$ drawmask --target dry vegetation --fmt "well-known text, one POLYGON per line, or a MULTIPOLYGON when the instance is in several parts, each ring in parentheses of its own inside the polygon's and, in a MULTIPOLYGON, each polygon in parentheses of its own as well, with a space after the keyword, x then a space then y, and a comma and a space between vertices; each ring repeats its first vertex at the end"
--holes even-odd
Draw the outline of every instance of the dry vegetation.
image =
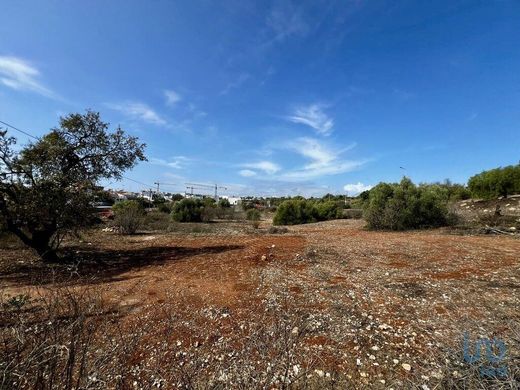
POLYGON ((100 388, 237 389, 406 388, 434 389, 447 388, 517 388, 520 377, 520 239, 511 235, 455 235, 441 229, 399 233, 366 231, 361 220, 337 220, 270 231, 270 221, 263 220, 257 230, 248 221, 169 225, 165 232, 158 215, 148 227, 151 231, 128 237, 98 228, 65 245, 74 255, 74 261, 64 266, 43 265, 32 253, 11 240, 4 240, 0 255, 2 294, 0 327, 0 388, 100 388), (506 358, 498 364, 507 366, 507 375, 498 379, 479 376, 479 367, 487 364, 485 357, 471 365, 463 360, 463 336, 466 331, 473 342, 480 338, 500 338, 507 346, 506 358))

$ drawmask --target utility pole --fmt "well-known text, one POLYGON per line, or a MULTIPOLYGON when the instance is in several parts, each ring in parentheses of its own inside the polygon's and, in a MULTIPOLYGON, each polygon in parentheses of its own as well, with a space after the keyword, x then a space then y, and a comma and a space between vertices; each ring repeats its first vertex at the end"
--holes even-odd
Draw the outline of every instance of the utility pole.
POLYGON ((159 194, 160 187, 160 183, 159 182, 155 182, 153 183, 157 185, 157 194, 159 194))

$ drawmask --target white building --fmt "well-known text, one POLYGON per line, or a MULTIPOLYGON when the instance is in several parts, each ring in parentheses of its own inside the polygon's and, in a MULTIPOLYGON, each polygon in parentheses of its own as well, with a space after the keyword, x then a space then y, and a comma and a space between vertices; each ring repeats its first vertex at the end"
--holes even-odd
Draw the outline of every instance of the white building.
POLYGON ((234 206, 240 204, 242 200, 242 198, 240 197, 226 196, 222 196, 219 198, 223 199, 227 199, 229 201, 230 205, 234 206))

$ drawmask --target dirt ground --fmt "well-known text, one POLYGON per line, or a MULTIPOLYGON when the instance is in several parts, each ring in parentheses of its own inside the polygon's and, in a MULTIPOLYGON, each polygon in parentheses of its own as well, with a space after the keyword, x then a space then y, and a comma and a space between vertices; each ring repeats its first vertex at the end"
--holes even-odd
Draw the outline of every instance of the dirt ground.
POLYGON ((373 232, 364 230, 362 220, 339 220, 293 227, 285 234, 267 234, 266 224, 256 231, 238 226, 230 233, 151 233, 129 236, 93 231, 74 244, 77 259, 84 259, 83 263, 52 271, 39 264, 30 252, 15 246, 0 249, 0 281, 4 298, 21 294, 35 295, 37 290, 50 284, 78 289, 92 288, 121 313, 119 325, 143 337, 136 345, 136 382, 157 381, 164 388, 177 388, 162 370, 181 361, 197 379, 234 388, 245 380, 271 383, 273 388, 284 388, 280 383, 299 383, 303 372, 307 381, 319 381, 318 388, 340 384, 357 388, 449 388, 453 386, 472 388, 471 368, 463 359, 464 335, 473 343, 479 338, 500 339, 506 344, 507 356, 496 364, 507 365, 508 379, 483 382, 482 387, 518 388, 520 355, 520 239, 508 236, 453 235, 443 230, 404 232, 373 232), (276 365, 268 359, 278 360, 278 348, 289 354, 288 364, 276 365), (169 329, 158 335, 158 329, 169 329), (194 361, 203 361, 195 368, 194 361))

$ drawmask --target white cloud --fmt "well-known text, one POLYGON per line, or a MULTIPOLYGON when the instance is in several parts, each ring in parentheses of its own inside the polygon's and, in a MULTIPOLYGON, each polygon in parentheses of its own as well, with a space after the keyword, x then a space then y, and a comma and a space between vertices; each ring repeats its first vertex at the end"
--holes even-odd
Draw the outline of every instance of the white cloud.
POLYGON ((168 161, 163 159, 157 158, 151 158, 150 157, 149 162, 156 165, 160 165, 165 166, 176 169, 180 169, 185 168, 186 164, 191 161, 191 159, 184 156, 174 156, 168 161))
POLYGON ((147 105, 143 103, 137 102, 125 102, 123 103, 112 103, 106 104, 110 109, 116 110, 122 113, 128 117, 133 119, 137 119, 145 122, 157 125, 165 125, 168 123, 151 108, 147 105))
POLYGON ((369 190, 374 187, 371 185, 366 185, 360 182, 356 183, 358 184, 347 184, 343 187, 347 194, 352 196, 360 194, 362 192, 369 190))
POLYGON ((268 161, 258 161, 260 162, 242 164, 241 166, 245 168, 261 170, 268 174, 274 174, 279 171, 280 171, 281 168, 276 164, 272 162, 268 161))
POLYGON ((233 89, 238 88, 251 77, 248 73, 242 73, 233 81, 227 84, 227 85, 220 93, 220 95, 224 95, 228 93, 233 89))
POLYGON ((257 173, 254 171, 248 169, 244 169, 239 171, 239 174, 244 177, 251 177, 256 176, 257 173))
POLYGON ((55 97, 53 92, 42 84, 38 79, 40 75, 39 69, 37 69, 28 62, 18 57, 0 56, 0 82, 7 87, 17 90, 23 90, 35 92, 48 97, 55 97))
POLYGON ((366 161, 350 160, 341 159, 341 154, 355 146, 355 144, 340 150, 332 148, 314 138, 302 137, 286 144, 285 147, 310 160, 310 162, 306 164, 301 168, 295 169, 284 173, 281 177, 287 179, 308 179, 328 175, 335 175, 351 171, 356 169, 363 165, 366 161))
POLYGON ((294 123, 298 123, 306 125, 314 129, 318 134, 323 135, 329 135, 332 131, 334 125, 334 121, 325 114, 322 109, 322 105, 318 104, 313 104, 311 105, 297 108, 293 114, 287 117, 288 120, 294 123))
POLYGON ((165 90, 164 93, 166 100, 166 105, 170 106, 172 107, 182 99, 181 95, 180 95, 176 92, 172 90, 165 90))
POLYGON ((279 2, 271 11, 267 18, 266 23, 268 27, 272 30, 275 36, 274 40, 283 40, 292 36, 303 36, 307 34, 309 30, 309 27, 302 15, 301 9, 296 8, 291 2, 287 2, 283 3, 279 2))

